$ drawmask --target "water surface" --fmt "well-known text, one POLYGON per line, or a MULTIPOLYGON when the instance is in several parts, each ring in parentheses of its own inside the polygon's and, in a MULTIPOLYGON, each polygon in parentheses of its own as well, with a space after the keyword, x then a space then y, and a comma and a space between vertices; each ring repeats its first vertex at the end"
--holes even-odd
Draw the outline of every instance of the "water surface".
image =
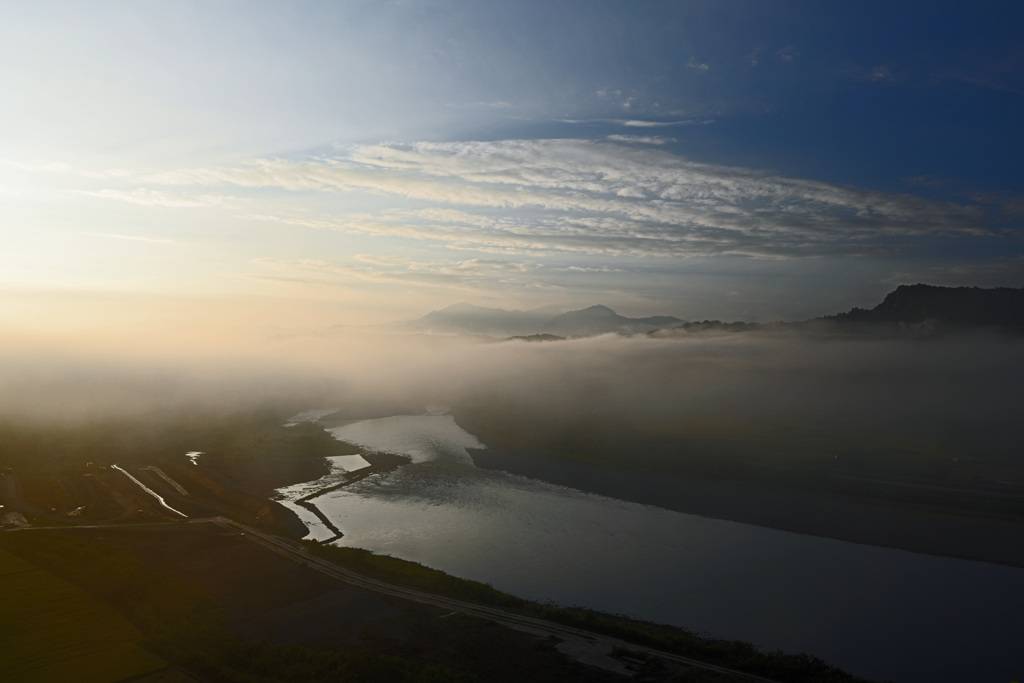
MULTIPOLYGON (((386 474, 374 476, 315 499, 316 504, 346 535, 336 542, 420 562, 459 576, 484 581, 521 597, 580 605, 677 625, 715 636, 745 640, 765 649, 802 650, 859 675, 905 681, 1011 680, 1024 674, 1018 650, 1024 639, 1024 570, 848 543, 685 514, 596 495, 500 472, 475 468, 465 449, 483 446, 446 415, 404 416, 355 422, 330 430, 339 438, 371 448, 410 455, 414 463, 386 474)), ((320 540, 333 536, 310 512, 291 504, 320 540)), ((293 501, 300 489, 291 486, 280 492, 293 501)))

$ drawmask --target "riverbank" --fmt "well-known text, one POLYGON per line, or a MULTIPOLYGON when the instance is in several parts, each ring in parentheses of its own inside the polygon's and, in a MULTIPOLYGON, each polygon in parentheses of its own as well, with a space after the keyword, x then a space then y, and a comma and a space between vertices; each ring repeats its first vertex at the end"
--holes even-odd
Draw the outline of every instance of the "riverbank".
POLYGON ((690 514, 840 540, 933 555, 1024 567, 1024 524, 1014 518, 941 512, 922 506, 834 493, 822 493, 747 482, 719 481, 576 461, 522 448, 489 445, 487 449, 468 450, 477 467, 499 470, 593 493, 690 514))
MULTIPOLYGON (((361 458, 369 464, 362 468, 344 473, 340 482, 323 486, 290 502, 295 505, 301 506, 315 515, 322 524, 333 533, 332 537, 320 541, 325 544, 330 544, 344 536, 344 532, 335 525, 331 519, 320 510, 313 500, 329 493, 344 488, 360 481, 372 475, 390 471, 403 464, 407 463, 408 459, 387 453, 373 452, 359 454, 361 458)), ((300 538, 308 535, 308 529, 302 524, 307 533, 299 534, 300 538)), ((299 519, 292 510, 288 510, 292 515, 299 519)))
MULTIPOLYGON (((252 534, 226 533, 225 528, 212 522, 19 532, 0 537, 0 549, 8 550, 114 604, 149 637, 147 645, 178 666, 209 680, 283 681, 308 679, 310 666, 318 667, 320 678, 339 666, 338 680, 455 681, 618 681, 622 675, 580 664, 561 650, 559 639, 508 628, 494 622, 410 600, 389 597, 332 579, 305 562, 292 561, 253 541, 252 534)), ((497 604, 645 644, 665 646, 782 681, 860 681, 817 660, 778 653, 762 653, 742 643, 701 638, 687 632, 580 610, 562 610, 529 602, 418 565, 357 550, 322 547, 315 550, 338 565, 400 585, 487 605, 497 604)), ((609 652, 603 656, 628 674, 641 673, 644 681, 739 681, 747 678, 699 670, 668 661, 636 659, 627 652, 609 652)))

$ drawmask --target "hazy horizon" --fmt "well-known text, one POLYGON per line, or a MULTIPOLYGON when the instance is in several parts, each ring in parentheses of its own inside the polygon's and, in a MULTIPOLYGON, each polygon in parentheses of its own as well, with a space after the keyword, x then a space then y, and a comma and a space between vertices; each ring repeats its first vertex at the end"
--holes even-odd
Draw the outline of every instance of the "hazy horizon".
POLYGON ((432 0, 373 3, 127 3, 10 3, 0 35, 0 226, 0 330, 51 345, 72 338, 102 345, 123 336, 158 346, 198 339, 224 348, 266 326, 370 325, 413 318, 456 302, 521 310, 552 302, 569 310, 600 303, 629 316, 672 315, 683 319, 796 320, 873 305, 898 284, 1024 286, 1022 224, 1024 56, 1016 32, 1023 10, 1007 3, 820 6, 816 3, 649 3, 642 10, 606 2, 520 3, 515 8, 432 0))

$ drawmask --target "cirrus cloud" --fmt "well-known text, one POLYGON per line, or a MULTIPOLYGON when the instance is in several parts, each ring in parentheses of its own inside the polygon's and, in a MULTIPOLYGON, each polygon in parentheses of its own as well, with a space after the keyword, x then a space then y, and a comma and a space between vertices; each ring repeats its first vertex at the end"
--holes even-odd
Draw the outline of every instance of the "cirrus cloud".
POLYGON ((336 148, 331 154, 300 159, 257 159, 245 164, 134 173, 137 189, 90 192, 96 196, 157 205, 211 206, 231 200, 212 193, 211 187, 229 192, 271 190, 297 201, 273 203, 271 210, 247 215, 250 219, 496 255, 576 254, 581 257, 598 255, 634 258, 734 255, 769 259, 906 253, 927 244, 929 240, 997 235, 991 208, 981 203, 961 204, 777 175, 760 170, 695 162, 662 149, 629 143, 657 141, 656 137, 618 140, 554 139, 355 145, 336 148), (318 212, 296 209, 304 192, 339 199, 318 212), (373 197, 397 207, 371 211, 351 211, 353 196, 373 197), (177 195, 150 187, 179 188, 177 195))

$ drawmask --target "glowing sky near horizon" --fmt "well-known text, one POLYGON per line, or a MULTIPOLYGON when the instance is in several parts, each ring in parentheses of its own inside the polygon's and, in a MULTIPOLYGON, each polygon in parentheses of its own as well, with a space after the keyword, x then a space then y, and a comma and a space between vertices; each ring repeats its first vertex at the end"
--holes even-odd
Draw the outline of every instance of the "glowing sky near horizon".
POLYGON ((1024 42, 1024 10, 1015 3, 618 2, 588 1, 500 3, 399 0, 392 2, 5 2, 0 35, 0 325, 26 329, 77 318, 81 324, 131 325, 170 315, 174 323, 307 326, 408 319, 458 301, 500 307, 610 305, 626 315, 672 314, 685 319, 794 319, 872 305, 899 283, 1024 287, 1024 42))

